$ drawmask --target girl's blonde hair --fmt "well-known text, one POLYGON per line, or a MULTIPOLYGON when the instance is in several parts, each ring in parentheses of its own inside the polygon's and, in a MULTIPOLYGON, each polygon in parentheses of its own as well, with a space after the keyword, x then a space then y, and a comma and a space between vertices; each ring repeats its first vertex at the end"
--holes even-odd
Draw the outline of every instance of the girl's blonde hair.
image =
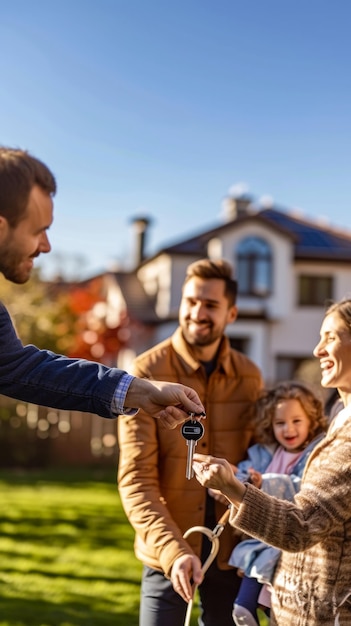
POLYGON ((293 399, 299 401, 309 420, 310 424, 309 437, 307 443, 313 440, 315 436, 326 431, 327 427, 327 419, 324 413, 322 401, 316 396, 314 392, 302 383, 295 381, 286 381, 277 384, 274 388, 263 390, 256 403, 256 407, 254 419, 256 440, 260 443, 268 444, 276 441, 274 435, 272 424, 278 402, 293 399))

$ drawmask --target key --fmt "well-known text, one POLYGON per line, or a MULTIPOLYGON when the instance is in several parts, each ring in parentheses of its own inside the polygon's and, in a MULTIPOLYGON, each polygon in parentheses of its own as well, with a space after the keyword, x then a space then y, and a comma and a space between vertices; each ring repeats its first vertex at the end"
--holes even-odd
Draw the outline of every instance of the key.
POLYGON ((188 415, 191 417, 198 416, 202 417, 206 417, 206 413, 204 412, 196 413, 189 411, 188 410, 188 415))
POLYGON ((188 448, 186 470, 186 478, 190 479, 194 476, 194 472, 192 466, 194 451, 198 440, 202 438, 204 434, 204 428, 203 424, 199 421, 193 420, 189 420, 181 425, 181 433, 184 439, 186 440, 188 448))

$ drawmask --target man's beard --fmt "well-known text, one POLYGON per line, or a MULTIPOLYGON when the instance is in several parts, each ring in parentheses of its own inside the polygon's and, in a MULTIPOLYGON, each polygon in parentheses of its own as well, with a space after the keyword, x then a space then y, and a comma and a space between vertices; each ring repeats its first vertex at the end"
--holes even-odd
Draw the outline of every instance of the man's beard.
POLYGON ((209 333, 205 336, 198 335, 193 333, 189 332, 187 325, 181 325, 182 333, 184 338, 189 345, 194 346, 202 347, 211 345, 216 342, 219 337, 222 333, 219 335, 213 332, 213 326, 211 325, 209 333))
POLYGON ((23 284, 29 280, 30 275, 30 271, 25 273, 21 269, 21 258, 17 255, 10 251, 5 252, 1 252, 0 257, 0 271, 4 276, 8 280, 14 283, 19 284, 23 284))

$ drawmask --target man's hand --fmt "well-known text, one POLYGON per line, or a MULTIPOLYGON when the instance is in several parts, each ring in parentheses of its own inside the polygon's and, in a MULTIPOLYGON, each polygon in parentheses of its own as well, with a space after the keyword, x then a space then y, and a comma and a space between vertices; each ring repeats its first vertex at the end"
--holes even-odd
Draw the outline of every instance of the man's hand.
POLYGON ((190 602, 193 596, 193 591, 192 584, 199 585, 202 582, 203 576, 201 569, 201 561, 197 556, 188 554, 190 555, 184 555, 178 558, 174 563, 171 572, 171 580, 174 590, 183 598, 186 603, 190 602), (190 581, 192 578, 192 583, 190 581))
POLYGON ((141 408, 147 413, 161 420, 171 430, 189 418, 189 413, 193 413, 205 417, 205 413, 204 408, 197 394, 193 389, 177 383, 172 383, 145 379, 135 378, 130 385, 126 397, 125 406, 130 407, 141 408))

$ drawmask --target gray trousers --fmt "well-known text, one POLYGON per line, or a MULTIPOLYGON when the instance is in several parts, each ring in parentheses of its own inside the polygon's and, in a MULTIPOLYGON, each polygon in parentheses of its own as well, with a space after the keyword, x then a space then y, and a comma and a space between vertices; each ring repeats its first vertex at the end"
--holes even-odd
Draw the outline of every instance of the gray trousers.
MULTIPOLYGON (((144 565, 142 578, 139 626, 183 626, 186 614, 187 605, 174 590, 170 581, 160 572, 144 565)), ((214 562, 206 572, 203 583, 199 587, 202 614, 201 618, 204 626, 233 626, 232 614, 234 601, 240 586, 241 578, 237 577, 236 570, 219 570, 214 562)))

